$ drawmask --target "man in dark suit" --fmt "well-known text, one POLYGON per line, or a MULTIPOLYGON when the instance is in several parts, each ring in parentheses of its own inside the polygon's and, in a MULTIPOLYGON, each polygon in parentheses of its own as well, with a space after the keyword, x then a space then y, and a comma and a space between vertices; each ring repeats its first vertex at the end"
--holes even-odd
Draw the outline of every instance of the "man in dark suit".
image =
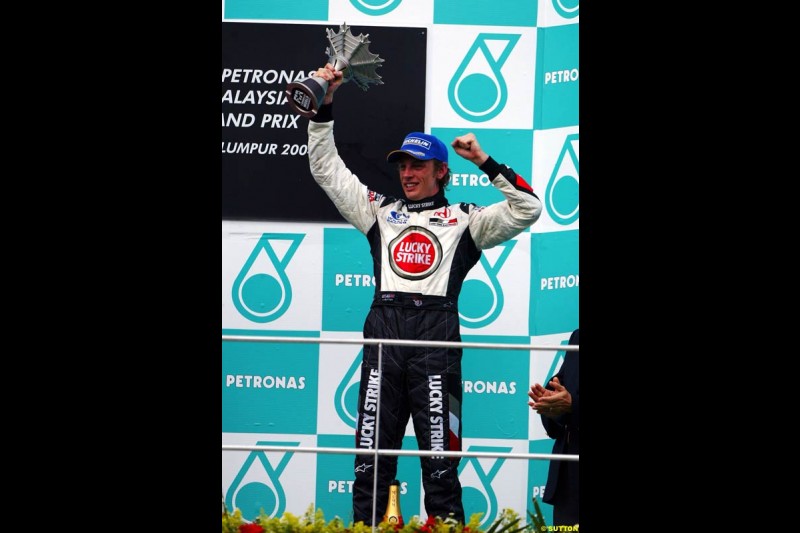
MULTIPOLYGON (((567 351, 564 360, 559 370, 545 388, 538 383, 530 387, 528 395, 531 399, 528 403, 540 416, 548 436, 555 439, 552 454, 579 455, 580 425, 579 374, 578 351, 567 351)), ((551 460, 542 501, 553 505, 553 525, 563 525, 572 526, 579 523, 579 461, 551 460)), ((579 345, 579 329, 575 329, 569 338, 568 345, 579 345)))

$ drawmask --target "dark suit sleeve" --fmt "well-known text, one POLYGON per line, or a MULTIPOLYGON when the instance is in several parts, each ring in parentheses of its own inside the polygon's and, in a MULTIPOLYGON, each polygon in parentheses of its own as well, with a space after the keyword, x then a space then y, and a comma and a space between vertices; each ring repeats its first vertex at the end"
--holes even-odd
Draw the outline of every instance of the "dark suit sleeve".
MULTIPOLYGON (((560 439, 563 435, 565 421, 563 420, 567 415, 563 415, 553 418, 548 417, 542 414, 540 416, 545 430, 548 436, 553 439, 560 439)), ((563 383, 563 368, 566 363, 566 357, 561 369, 552 377, 558 377, 559 381, 563 383)), ((549 386, 549 381, 545 388, 549 390, 553 390, 553 387, 549 386)))
MULTIPOLYGON (((569 391, 572 398, 572 412, 561 415, 554 418, 550 418, 544 415, 540 415, 547 434, 550 438, 558 440, 564 436, 564 430, 566 425, 577 428, 580 426, 580 410, 578 360, 578 352, 572 351, 567 351, 564 360, 560 369, 553 377, 558 377, 560 383, 569 391)), ((579 330, 576 329, 570 337, 568 344, 573 345, 579 345, 579 330)), ((544 387, 552 391, 554 389, 548 384, 544 387)))

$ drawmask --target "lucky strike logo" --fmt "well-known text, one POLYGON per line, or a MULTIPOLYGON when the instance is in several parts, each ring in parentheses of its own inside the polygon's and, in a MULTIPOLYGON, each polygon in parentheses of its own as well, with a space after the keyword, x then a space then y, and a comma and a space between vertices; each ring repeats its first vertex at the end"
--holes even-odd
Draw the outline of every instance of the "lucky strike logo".
POLYGON ((410 227, 404 231, 389 244, 390 263, 395 273, 406 279, 423 279, 435 271, 441 261, 441 245, 434 234, 420 227, 410 227))

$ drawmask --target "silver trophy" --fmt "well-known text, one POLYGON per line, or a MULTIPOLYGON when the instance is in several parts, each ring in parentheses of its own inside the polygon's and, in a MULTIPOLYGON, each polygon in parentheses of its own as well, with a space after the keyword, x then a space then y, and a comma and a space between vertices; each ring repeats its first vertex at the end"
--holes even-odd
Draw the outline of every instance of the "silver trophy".
MULTIPOLYGON (((343 82, 352 81, 366 92, 370 84, 383 84, 381 76, 376 73, 376 69, 385 61, 376 54, 370 53, 368 49, 370 42, 367 35, 362 34, 357 37, 353 36, 345 22, 337 33, 330 29, 326 29, 329 45, 325 52, 329 58, 328 62, 343 73, 343 82)), ((303 80, 289 83, 286 90, 289 105, 298 113, 308 118, 316 114, 323 100, 328 88, 328 82, 324 79, 314 75, 303 80)))

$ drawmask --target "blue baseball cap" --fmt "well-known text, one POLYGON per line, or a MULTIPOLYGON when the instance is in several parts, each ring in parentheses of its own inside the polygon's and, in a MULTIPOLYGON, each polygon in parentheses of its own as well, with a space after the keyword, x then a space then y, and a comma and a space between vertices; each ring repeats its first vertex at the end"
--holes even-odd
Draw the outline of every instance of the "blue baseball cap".
POLYGON ((408 155, 420 160, 428 160, 435 159, 447 163, 448 161, 448 151, 446 145, 436 137, 432 135, 419 132, 412 132, 406 136, 400 149, 390 152, 386 158, 388 163, 393 163, 403 154, 408 155))

